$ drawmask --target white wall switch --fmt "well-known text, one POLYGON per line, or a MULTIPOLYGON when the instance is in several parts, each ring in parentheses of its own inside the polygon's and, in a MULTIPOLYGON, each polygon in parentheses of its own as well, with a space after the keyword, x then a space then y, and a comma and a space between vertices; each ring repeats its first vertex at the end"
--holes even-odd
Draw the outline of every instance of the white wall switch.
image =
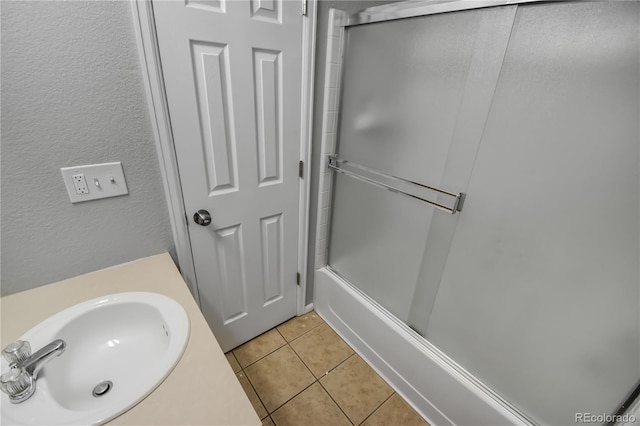
POLYGON ((93 200, 103 198, 113 197, 128 194, 128 190, 122 167, 121 162, 113 162, 100 164, 61 168, 64 182, 71 202, 75 203, 93 200))

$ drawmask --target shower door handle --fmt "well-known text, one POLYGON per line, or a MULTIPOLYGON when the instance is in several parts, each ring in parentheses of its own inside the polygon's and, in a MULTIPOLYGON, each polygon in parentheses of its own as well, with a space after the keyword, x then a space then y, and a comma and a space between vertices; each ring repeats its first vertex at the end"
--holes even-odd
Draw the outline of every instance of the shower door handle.
POLYGON ((196 212, 193 217, 194 222, 202 226, 208 226, 211 222, 211 216, 209 212, 207 210, 201 209, 196 212))
POLYGON ((454 193, 413 181, 384 173, 340 158, 333 154, 328 156, 328 168, 345 175, 378 187, 425 202, 451 214, 461 211, 466 194, 462 193, 454 193), (444 201, 439 201, 441 197, 444 201))

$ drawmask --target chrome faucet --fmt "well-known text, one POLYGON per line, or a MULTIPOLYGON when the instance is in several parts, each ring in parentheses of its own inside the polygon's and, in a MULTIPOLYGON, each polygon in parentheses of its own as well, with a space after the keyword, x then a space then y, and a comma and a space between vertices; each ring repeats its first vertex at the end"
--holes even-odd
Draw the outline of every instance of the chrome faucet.
POLYGON ((29 343, 25 341, 16 341, 7 346, 1 353, 9 363, 10 370, 2 375, 0 379, 0 389, 9 395, 10 402, 15 403, 19 403, 25 401, 35 393, 37 376, 40 371, 49 361, 58 356, 65 350, 66 344, 63 340, 57 339, 42 348, 32 355, 29 343))
POLYGON ((35 381, 39 372, 47 362, 63 353, 67 345, 64 340, 57 339, 42 348, 32 355, 30 356, 21 363, 21 367, 30 375, 31 375, 35 381))

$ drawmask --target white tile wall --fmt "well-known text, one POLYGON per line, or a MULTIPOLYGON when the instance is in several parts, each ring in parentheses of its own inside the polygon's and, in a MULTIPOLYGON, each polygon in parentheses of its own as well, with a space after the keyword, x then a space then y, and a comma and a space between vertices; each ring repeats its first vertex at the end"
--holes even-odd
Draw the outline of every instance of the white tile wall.
POLYGON ((326 266, 327 260, 327 246, 332 186, 332 173, 328 168, 328 155, 335 153, 336 145, 337 120, 338 116, 341 71, 345 38, 344 33, 344 26, 347 22, 348 13, 332 8, 329 15, 329 23, 326 59, 327 58, 324 88, 324 100, 323 111, 321 160, 320 169, 321 176, 319 187, 318 217, 316 239, 316 256, 314 265, 316 269, 326 266))

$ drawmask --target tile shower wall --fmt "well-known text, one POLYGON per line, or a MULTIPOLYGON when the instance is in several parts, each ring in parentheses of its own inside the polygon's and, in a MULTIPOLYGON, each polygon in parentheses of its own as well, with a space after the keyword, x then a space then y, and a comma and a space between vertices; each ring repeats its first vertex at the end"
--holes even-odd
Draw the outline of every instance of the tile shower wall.
POLYGON ((318 207, 316 234, 315 259, 315 269, 327 264, 326 253, 328 234, 328 225, 330 212, 332 173, 328 168, 328 155, 335 153, 337 134, 337 119, 339 104, 339 97, 342 61, 344 45, 344 27, 348 14, 332 8, 329 19, 330 25, 327 40, 327 54, 328 72, 325 76, 322 133, 322 143, 320 165, 319 199, 321 203, 318 207))
POLYGON ((323 155, 321 146, 323 135, 323 106, 325 102, 325 93, 334 93, 338 96, 339 90, 325 92, 325 66, 330 56, 326 56, 328 39, 327 35, 331 28, 328 20, 331 8, 337 8, 348 13, 352 13, 367 8, 392 2, 384 0, 319 0, 317 8, 316 50, 314 102, 313 121, 312 156, 312 162, 309 175, 311 180, 309 230, 309 264, 307 272, 307 298, 306 303, 311 303, 313 299, 313 284, 316 255, 316 224, 326 224, 327 222, 322 223, 318 214, 318 193, 321 179, 318 172, 322 166, 321 159, 323 155))

